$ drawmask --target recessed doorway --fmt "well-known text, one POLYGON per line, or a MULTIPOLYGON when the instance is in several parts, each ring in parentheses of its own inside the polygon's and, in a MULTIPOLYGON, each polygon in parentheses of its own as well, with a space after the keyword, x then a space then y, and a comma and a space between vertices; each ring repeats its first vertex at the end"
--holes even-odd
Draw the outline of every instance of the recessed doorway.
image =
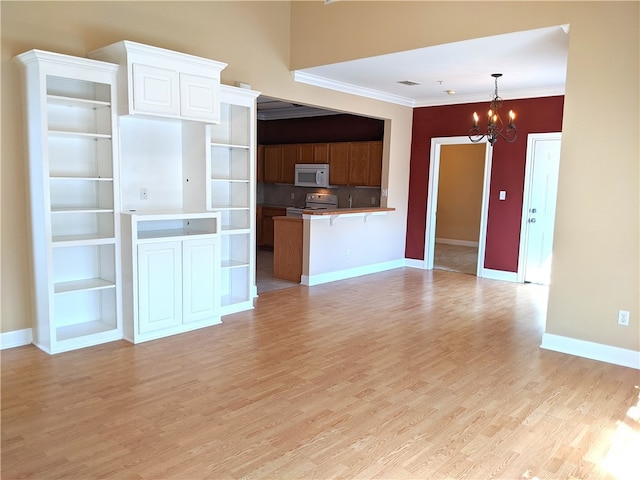
POLYGON ((444 269, 482 276, 485 245, 487 212, 491 165, 491 146, 486 140, 475 144, 467 137, 432 138, 427 211, 425 251, 425 269, 444 269))

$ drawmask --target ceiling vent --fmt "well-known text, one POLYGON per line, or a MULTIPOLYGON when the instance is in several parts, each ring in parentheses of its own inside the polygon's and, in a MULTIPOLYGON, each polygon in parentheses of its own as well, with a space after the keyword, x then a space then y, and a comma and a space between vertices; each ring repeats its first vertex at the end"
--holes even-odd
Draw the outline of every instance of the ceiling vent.
POLYGON ((404 81, 400 81, 396 82, 407 86, 415 86, 420 85, 420 83, 409 80, 402 80, 404 81))

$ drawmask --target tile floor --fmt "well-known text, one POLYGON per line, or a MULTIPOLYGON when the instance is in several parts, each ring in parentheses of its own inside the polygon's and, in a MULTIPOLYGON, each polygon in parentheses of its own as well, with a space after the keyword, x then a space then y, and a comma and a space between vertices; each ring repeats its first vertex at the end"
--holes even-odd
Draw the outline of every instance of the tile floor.
POLYGON ((291 288, 299 285, 299 283, 292 282, 275 278, 273 276, 273 250, 258 247, 256 251, 256 279, 258 294, 264 293, 270 291, 279 290, 287 288, 291 288))

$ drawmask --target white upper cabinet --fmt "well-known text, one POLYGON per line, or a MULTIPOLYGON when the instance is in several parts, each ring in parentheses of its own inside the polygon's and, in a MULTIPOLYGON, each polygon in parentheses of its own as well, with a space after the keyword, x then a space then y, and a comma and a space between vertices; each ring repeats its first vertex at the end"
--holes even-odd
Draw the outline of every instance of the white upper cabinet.
POLYGON ((136 114, 197 121, 216 124, 220 122, 220 72, 226 67, 225 63, 128 41, 122 41, 94 51, 89 54, 91 58, 120 64, 122 67, 118 75, 119 83, 119 106, 121 114, 136 114))

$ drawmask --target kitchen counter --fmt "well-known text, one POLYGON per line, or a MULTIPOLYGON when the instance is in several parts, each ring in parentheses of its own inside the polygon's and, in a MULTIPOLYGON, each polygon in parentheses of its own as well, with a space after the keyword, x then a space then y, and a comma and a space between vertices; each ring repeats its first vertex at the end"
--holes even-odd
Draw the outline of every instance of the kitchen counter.
POLYGON ((395 208, 371 207, 365 207, 363 208, 340 208, 329 210, 303 210, 303 214, 311 215, 316 216, 331 216, 351 214, 369 214, 382 213, 386 212, 395 211, 395 208))

